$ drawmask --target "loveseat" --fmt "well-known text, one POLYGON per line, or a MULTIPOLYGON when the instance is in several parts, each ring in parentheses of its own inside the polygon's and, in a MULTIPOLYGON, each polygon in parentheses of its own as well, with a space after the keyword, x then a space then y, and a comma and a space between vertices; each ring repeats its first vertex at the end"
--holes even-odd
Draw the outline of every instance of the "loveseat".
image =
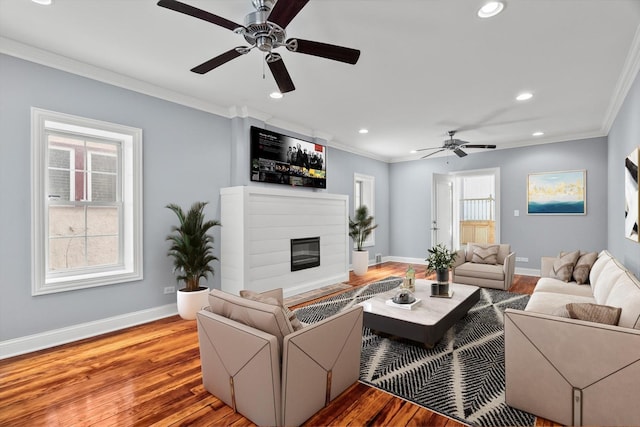
POLYGON ((511 252, 511 248, 509 244, 481 244, 469 242, 466 247, 458 250, 454 264, 452 267, 452 282, 457 283, 466 284, 497 289, 508 290, 511 286, 513 279, 515 267, 515 253, 511 252))
POLYGON ((209 306, 197 313, 197 321, 203 381, 205 389, 257 425, 282 426, 300 425, 359 379, 363 316, 362 307, 356 306, 342 311, 319 322, 308 325, 301 324, 282 302, 282 288, 259 294, 248 292, 242 297, 214 289, 209 294, 209 306))
POLYGON ((541 276, 529 301, 524 310, 507 309, 505 313, 506 404, 564 425, 640 425, 640 281, 606 250, 596 254, 579 253, 573 267, 580 266, 577 271, 578 281, 571 273, 571 279, 565 282, 561 276, 571 269, 570 263, 561 255, 555 258, 542 257, 541 276), (589 270, 589 262, 580 262, 588 256, 596 259, 589 270), (588 271, 585 276, 585 263, 588 271))

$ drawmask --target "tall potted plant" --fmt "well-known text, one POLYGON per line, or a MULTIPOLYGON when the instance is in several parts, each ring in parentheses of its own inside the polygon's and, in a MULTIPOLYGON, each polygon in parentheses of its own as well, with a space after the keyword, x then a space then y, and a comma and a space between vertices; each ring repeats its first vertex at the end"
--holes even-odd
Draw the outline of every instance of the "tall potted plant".
POLYGON ((449 278, 449 270, 453 265, 457 256, 456 252, 450 250, 442 244, 438 244, 428 250, 428 257, 426 258, 427 264, 427 271, 430 273, 436 271, 436 279, 439 284, 448 284, 449 278))
POLYGON ((366 274, 368 267, 368 262, 369 258, 367 250, 363 250, 362 247, 365 241, 371 233, 378 225, 373 223, 374 219, 372 215, 370 217, 367 206, 363 205, 356 209, 356 210, 354 219, 349 218, 349 235, 353 240, 356 248, 352 253, 352 263, 354 275, 362 275, 366 274))
POLYGON ((213 244, 214 238, 207 232, 212 228, 221 224, 216 220, 205 220, 204 211, 207 202, 194 202, 186 215, 181 207, 175 204, 165 206, 174 212, 178 218, 179 226, 172 226, 171 232, 166 239, 172 243, 167 254, 173 258, 173 270, 179 283, 184 281, 184 287, 178 290, 177 295, 178 312, 183 319, 190 320, 195 319, 197 311, 208 304, 208 288, 200 286, 200 279, 214 273, 211 262, 218 259, 213 255, 213 244))

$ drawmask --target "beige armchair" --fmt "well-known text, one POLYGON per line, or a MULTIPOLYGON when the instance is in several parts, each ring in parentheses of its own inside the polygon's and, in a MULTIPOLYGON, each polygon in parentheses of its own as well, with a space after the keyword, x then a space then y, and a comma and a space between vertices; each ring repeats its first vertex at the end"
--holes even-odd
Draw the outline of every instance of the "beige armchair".
MULTIPOLYGON (((317 323, 308 325, 298 331, 292 331, 286 312, 279 306, 247 299, 214 289, 209 296, 210 307, 197 313, 197 319, 204 388, 238 412, 258 425, 300 425, 359 379, 363 313, 361 306, 347 309, 317 323)), ((282 289, 269 292, 282 304, 282 289)))
POLYGON ((506 290, 510 288, 513 280, 515 265, 515 253, 511 251, 510 244, 488 244, 468 243, 466 247, 458 251, 455 263, 452 268, 452 281, 456 283, 467 284, 484 287, 506 290))

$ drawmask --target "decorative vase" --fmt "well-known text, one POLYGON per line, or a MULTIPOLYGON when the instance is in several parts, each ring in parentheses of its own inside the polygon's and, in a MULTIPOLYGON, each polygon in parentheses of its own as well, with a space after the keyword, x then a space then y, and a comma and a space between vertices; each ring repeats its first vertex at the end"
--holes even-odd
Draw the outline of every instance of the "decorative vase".
POLYGON ((198 311, 209 305, 208 300, 209 289, 205 287, 197 291, 188 292, 181 290, 177 290, 177 303, 178 313, 183 320, 194 320, 198 311))
POLYGON ((361 251, 354 250, 352 253, 352 265, 353 271, 356 276, 361 276, 367 273, 368 267, 368 263, 369 259, 368 255, 368 251, 361 251))
POLYGON ((436 272, 436 279, 439 284, 444 284, 449 282, 449 269, 447 268, 443 268, 441 269, 437 269, 436 272))

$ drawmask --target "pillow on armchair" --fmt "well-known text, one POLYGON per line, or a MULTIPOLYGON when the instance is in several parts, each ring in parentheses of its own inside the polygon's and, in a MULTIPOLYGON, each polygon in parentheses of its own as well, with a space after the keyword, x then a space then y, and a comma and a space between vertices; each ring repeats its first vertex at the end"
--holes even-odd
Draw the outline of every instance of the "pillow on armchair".
POLYGON ((241 290, 240 295, 241 297, 256 301, 263 302, 272 305, 276 306, 281 307, 285 316, 289 320, 294 331, 302 329, 303 325, 293 312, 289 308, 283 304, 282 300, 273 296, 272 291, 268 291, 263 293, 258 293, 254 291, 248 290, 241 290))
POLYGON ((473 250, 471 262, 475 263, 486 264, 490 264, 494 265, 497 264, 497 258, 499 250, 499 245, 492 245, 486 246, 474 245, 473 250))

